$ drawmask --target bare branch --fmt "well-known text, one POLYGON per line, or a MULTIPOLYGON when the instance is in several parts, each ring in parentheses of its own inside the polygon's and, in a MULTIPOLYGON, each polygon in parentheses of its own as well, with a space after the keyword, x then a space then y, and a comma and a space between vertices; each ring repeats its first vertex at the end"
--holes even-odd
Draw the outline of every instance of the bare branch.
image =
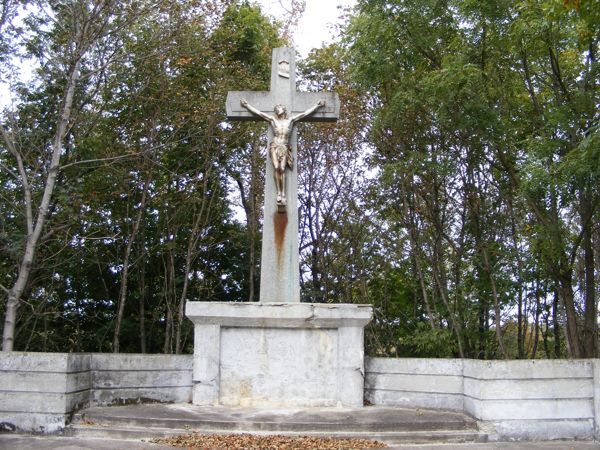
POLYGON ((61 171, 69 167, 85 164, 103 162, 115 162, 113 161, 124 159, 139 156, 148 153, 147 149, 146 151, 126 154, 127 155, 122 155, 111 157, 102 158, 94 159, 90 159, 72 162, 61 166, 61 171))
MULTIPOLYGON (((32 201, 31 188, 29 184, 22 157, 9 133, 5 129, 4 125, 0 123, 0 129, 4 141, 9 151, 16 159, 19 173, 18 179, 19 178, 22 186, 25 204, 26 222, 28 236, 33 233, 33 220, 32 201)), ((10 171, 11 175, 14 172, 10 171)))

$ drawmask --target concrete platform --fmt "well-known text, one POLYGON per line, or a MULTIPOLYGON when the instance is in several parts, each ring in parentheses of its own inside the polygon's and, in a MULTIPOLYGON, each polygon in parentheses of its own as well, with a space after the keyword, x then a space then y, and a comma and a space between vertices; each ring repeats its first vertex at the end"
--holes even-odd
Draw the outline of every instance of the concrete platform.
POLYGON ((400 443, 447 442, 481 442, 487 440, 487 436, 478 431, 475 420, 464 414, 456 412, 373 406, 360 408, 316 408, 268 409, 233 407, 204 407, 187 404, 147 404, 116 407, 95 407, 86 409, 77 414, 74 421, 64 432, 69 436, 93 438, 145 439, 183 434, 193 431, 224 434, 238 433, 294 435, 325 437, 378 439, 392 445, 400 443))
POLYGON ((362 408, 259 409, 254 408, 201 407, 188 404, 143 404, 137 405, 106 407, 94 407, 83 410, 74 417, 73 423, 66 428, 63 435, 50 435, 0 434, 0 449, 68 449, 113 450, 118 448, 164 450, 172 447, 147 442, 152 438, 186 434, 192 431, 223 434, 248 433, 259 435, 273 434, 349 438, 368 438, 383 441, 392 449, 415 450, 515 450, 519 449, 538 450, 600 450, 600 445, 594 442, 568 441, 536 442, 485 442, 488 436, 478 431, 475 419, 464 414, 448 411, 371 406, 362 408))
POLYGON ((208 430, 223 430, 248 432, 261 431, 272 432, 285 431, 302 433, 312 431, 365 431, 363 432, 442 430, 476 430, 476 421, 463 413, 448 411, 375 406, 356 408, 303 408, 273 409, 234 407, 205 407, 186 404, 142 404, 116 407, 94 407, 83 410, 76 415, 74 423, 90 422, 111 425, 125 425, 151 427, 159 426, 208 430))

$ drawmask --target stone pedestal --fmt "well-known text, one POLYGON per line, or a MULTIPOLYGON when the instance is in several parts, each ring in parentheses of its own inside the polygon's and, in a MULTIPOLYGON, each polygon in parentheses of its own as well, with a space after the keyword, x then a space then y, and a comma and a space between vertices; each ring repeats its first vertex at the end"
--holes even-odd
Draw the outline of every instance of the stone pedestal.
POLYGON ((193 405, 251 406, 262 407, 361 406, 363 402, 364 374, 364 351, 363 328, 372 318, 372 305, 284 303, 241 303, 187 302, 186 315, 194 324, 193 405))

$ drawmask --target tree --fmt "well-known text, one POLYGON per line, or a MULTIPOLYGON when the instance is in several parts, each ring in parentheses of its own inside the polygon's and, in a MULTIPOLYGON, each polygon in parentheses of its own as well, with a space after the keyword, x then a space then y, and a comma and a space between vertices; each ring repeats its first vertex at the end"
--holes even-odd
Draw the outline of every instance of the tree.
MULTIPOLYGON (((218 7, 222 2, 183 3, 143 2, 143 14, 128 16, 128 9, 113 14, 88 53, 81 58, 79 82, 74 90, 71 119, 63 141, 50 208, 20 302, 32 308, 21 308, 13 321, 19 348, 79 351, 95 350, 189 352, 191 327, 183 317, 185 300, 242 300, 242 274, 247 271, 248 247, 245 230, 233 220, 229 201, 230 175, 240 148, 248 144, 226 126, 223 108, 226 92, 250 78, 255 71, 268 74, 271 47, 278 42, 277 27, 260 14, 259 8, 235 1, 226 2, 226 9, 218 7), (231 28, 239 29, 240 42, 230 41, 231 28), (61 326, 64 333, 54 332, 61 326)), ((32 192, 32 205, 45 173, 37 164, 48 140, 45 123, 53 119, 54 95, 63 79, 61 70, 50 72, 44 83, 21 89, 20 105, 5 133, 12 138, 18 136, 32 192), (39 153, 23 151, 35 145, 41 149, 39 153)), ((12 245, 19 222, 16 184, 7 177, 18 172, 15 163, 4 158, 2 210, 7 212, 2 223, 2 265, 9 277, 21 250, 12 245)), ((49 32, 37 28, 30 34, 42 49, 69 47, 68 7, 63 16, 58 17, 49 32)))
POLYGON ((53 105, 52 123, 53 135, 37 148, 23 148, 20 143, 27 140, 21 138, 15 121, 1 127, 4 146, 16 162, 17 171, 14 175, 22 190, 22 202, 25 230, 17 277, 10 288, 6 289, 7 299, 3 333, 3 351, 11 351, 13 347, 17 309, 28 283, 37 248, 50 212, 52 199, 61 165, 61 160, 79 112, 94 97, 93 82, 100 79, 106 67, 115 57, 116 42, 114 31, 126 25, 127 19, 124 13, 133 13, 129 5, 117 7, 116 2, 107 1, 55 3, 46 6, 51 10, 48 15, 29 18, 29 23, 36 38, 29 43, 32 55, 38 57, 41 69, 51 76, 47 81, 48 96, 52 91, 60 93, 53 105), (41 176, 44 180, 39 188, 33 180, 41 176), (42 159, 42 164, 31 166, 27 163, 35 163, 42 159), (83 86, 82 82, 89 83, 87 91, 83 86))
POLYGON ((300 124, 303 128, 299 143, 299 199, 301 223, 300 247, 302 280, 301 285, 304 300, 314 302, 354 302, 363 297, 357 294, 352 286, 359 281, 360 252, 364 237, 364 228, 352 224, 354 215, 360 208, 363 183, 359 182, 363 169, 364 149, 359 127, 355 126, 363 112, 363 104, 357 92, 347 85, 346 70, 340 57, 341 48, 335 44, 312 53, 302 66, 302 82, 307 89, 318 91, 331 90, 340 94, 342 115, 337 123, 324 125, 300 124), (358 256, 357 261, 349 261, 349 255, 358 256))
POLYGON ((412 259, 413 277, 420 282, 419 296, 431 326, 452 328, 460 355, 482 357, 509 356, 502 331, 515 308, 518 316, 518 356, 526 356, 524 339, 532 321, 536 332, 542 309, 551 308, 553 333, 558 344, 563 312, 569 355, 577 358, 596 354, 597 337, 596 258, 592 244, 597 237, 597 174, 586 148, 597 137, 598 67, 593 56, 597 53, 597 9, 589 3, 542 1, 489 4, 460 1, 425 2, 417 6, 401 1, 359 1, 356 15, 350 19, 345 38, 354 79, 370 97, 372 121, 368 129, 374 150, 373 169, 378 169, 385 200, 377 206, 387 231, 400 225, 400 239, 408 242, 396 257, 412 259), (583 275, 578 281, 574 273, 578 265, 583 275), (561 308, 553 307, 555 297, 560 299, 561 308))

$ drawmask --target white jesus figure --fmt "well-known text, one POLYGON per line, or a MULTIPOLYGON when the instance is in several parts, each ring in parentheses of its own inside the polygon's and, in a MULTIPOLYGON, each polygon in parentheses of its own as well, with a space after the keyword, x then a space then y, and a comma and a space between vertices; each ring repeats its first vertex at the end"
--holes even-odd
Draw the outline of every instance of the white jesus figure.
POLYGON ((241 99, 239 104, 254 114, 267 121, 273 132, 273 138, 270 144, 269 151, 274 170, 274 176, 276 185, 277 195, 276 201, 278 206, 285 207, 286 203, 285 184, 285 173, 286 167, 293 168, 293 161, 292 150, 289 142, 291 133, 296 122, 312 114, 319 108, 324 106, 325 102, 322 100, 312 107, 303 112, 288 118, 285 106, 279 104, 274 106, 275 116, 268 115, 257 109, 248 103, 246 99, 241 99))

